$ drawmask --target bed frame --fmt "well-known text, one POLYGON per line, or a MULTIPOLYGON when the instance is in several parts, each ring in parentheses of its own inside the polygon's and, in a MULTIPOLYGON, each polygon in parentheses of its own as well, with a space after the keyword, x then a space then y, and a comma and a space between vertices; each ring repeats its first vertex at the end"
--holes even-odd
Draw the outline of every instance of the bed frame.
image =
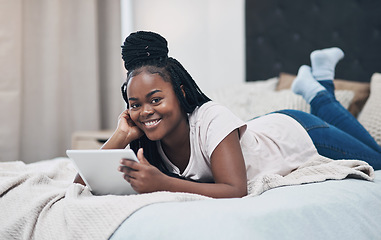
POLYGON ((309 53, 315 49, 337 46, 343 49, 346 55, 344 59, 337 65, 336 77, 342 79, 369 83, 372 73, 381 71, 381 1, 377 0, 295 0, 291 1, 285 0, 246 0, 246 81, 252 81, 266 79, 276 76, 282 72, 296 74, 300 64, 310 64, 309 53))

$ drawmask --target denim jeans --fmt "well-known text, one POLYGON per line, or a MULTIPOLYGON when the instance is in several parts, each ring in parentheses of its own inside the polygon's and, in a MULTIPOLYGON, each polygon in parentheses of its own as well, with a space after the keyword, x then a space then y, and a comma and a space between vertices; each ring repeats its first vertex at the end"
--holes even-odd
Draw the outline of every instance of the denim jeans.
MULTIPOLYGON (((333 92, 333 88, 329 86, 325 86, 327 90, 319 92, 311 102, 311 114, 296 110, 285 110, 277 111, 277 113, 282 113, 291 116, 301 124, 305 128, 312 140, 319 154, 332 159, 357 159, 365 161, 371 165, 376 170, 381 169, 381 148, 362 125, 358 122, 356 118, 350 113, 336 100, 333 92)), ((333 81, 327 81, 328 84, 333 81)))

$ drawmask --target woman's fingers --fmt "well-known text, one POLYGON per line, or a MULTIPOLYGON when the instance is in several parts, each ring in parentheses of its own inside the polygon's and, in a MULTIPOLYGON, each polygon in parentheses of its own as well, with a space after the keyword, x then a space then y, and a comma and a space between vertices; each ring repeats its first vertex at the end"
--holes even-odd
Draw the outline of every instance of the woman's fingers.
POLYGON ((124 174, 123 177, 127 182, 131 183, 131 181, 135 179, 135 178, 128 174, 124 174))
POLYGON ((119 116, 119 120, 122 119, 129 119, 129 114, 127 110, 123 111, 119 116))
POLYGON ((143 148, 140 148, 137 153, 137 157, 140 162, 141 163, 146 165, 150 165, 150 164, 147 159, 146 159, 144 155, 143 148))
POLYGON ((125 166, 132 169, 138 170, 139 166, 139 163, 133 160, 125 159, 121 159, 120 162, 121 165, 124 166, 125 166))
POLYGON ((128 167, 124 166, 119 166, 118 170, 123 173, 123 177, 126 181, 131 182, 131 179, 135 179, 135 174, 137 171, 128 167))

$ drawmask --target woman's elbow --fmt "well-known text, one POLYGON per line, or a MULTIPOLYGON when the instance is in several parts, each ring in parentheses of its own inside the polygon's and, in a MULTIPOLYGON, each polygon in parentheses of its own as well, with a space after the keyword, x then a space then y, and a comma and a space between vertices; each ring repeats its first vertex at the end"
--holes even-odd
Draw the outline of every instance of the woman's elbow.
POLYGON ((76 183, 86 186, 85 182, 83 180, 79 174, 78 173, 75 177, 75 178, 73 182, 74 183, 76 183))

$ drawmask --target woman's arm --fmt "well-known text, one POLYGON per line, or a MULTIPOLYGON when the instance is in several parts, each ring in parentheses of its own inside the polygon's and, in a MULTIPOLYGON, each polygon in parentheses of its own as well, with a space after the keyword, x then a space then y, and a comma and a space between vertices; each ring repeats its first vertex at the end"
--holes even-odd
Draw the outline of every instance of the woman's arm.
POLYGON ((215 183, 199 183, 170 177, 162 173, 156 168, 148 163, 143 154, 141 148, 138 153, 139 163, 127 160, 122 160, 122 164, 126 166, 119 169, 125 173, 125 178, 137 192, 141 193, 157 191, 186 192, 199 194, 215 198, 227 198, 242 197, 247 195, 247 180, 245 164, 239 140, 238 129, 228 135, 215 149, 211 157, 211 165, 215 183))

